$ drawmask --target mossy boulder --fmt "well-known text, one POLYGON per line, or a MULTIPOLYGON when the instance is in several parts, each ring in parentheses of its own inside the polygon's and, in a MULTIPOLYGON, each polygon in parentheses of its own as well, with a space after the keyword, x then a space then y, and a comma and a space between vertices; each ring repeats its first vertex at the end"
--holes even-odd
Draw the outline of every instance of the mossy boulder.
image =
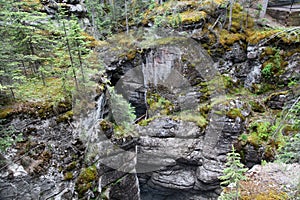
POLYGON ((151 117, 153 118, 149 118, 144 120, 139 121, 139 123, 137 123, 141 126, 146 126, 152 121, 158 117, 151 117))
POLYGON ((113 124, 110 122, 104 119, 100 121, 99 124, 101 131, 103 131, 103 132, 106 136, 107 138, 111 138, 113 134, 113 124))
POLYGON ((274 109, 283 109, 284 106, 287 100, 287 99, 289 92, 290 91, 282 91, 280 92, 276 92, 271 94, 266 98, 265 103, 269 108, 274 109))

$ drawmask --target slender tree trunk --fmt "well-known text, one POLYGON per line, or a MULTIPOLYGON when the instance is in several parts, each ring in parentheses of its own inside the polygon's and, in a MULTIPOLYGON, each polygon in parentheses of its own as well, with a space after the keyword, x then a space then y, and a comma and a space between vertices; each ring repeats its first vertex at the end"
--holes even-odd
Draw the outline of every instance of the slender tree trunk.
MULTIPOLYGON (((31 36, 29 42, 29 47, 31 52, 31 56, 32 54, 34 57, 35 53, 34 48, 32 43, 31 36)), ((36 61, 33 61, 33 66, 34 64, 35 71, 38 71, 38 67, 36 61)))
POLYGON ((232 23, 232 14, 234 2, 234 0, 230 0, 230 5, 229 18, 228 31, 230 31, 232 23))
POLYGON ((261 19, 265 17, 266 12, 268 4, 268 0, 263 0, 262 6, 262 10, 261 10, 259 18, 261 19))
POLYGON ((14 92, 12 88, 10 86, 10 89, 11 95, 14 101, 16 100, 14 92))
POLYGON ((83 68, 82 60, 80 47, 78 43, 78 41, 76 41, 76 45, 78 49, 78 56, 80 69, 82 77, 82 81, 85 82, 85 78, 83 68))
POLYGON ((127 36, 129 34, 129 30, 128 19, 128 12, 127 5, 127 1, 125 0, 125 6, 126 20, 126 30, 127 36))
POLYGON ((25 76, 27 77, 28 74, 27 73, 26 67, 24 61, 22 59, 21 61, 24 72, 25 76))
POLYGON ((246 0, 247 5, 246 16, 245 29, 247 29, 248 25, 249 14, 250 2, 252 0, 246 0))
POLYGON ((66 86, 66 72, 64 72, 64 74, 61 80, 62 80, 62 87, 64 91, 65 94, 69 93, 68 92, 66 86))
MULTIPOLYGON (((35 70, 40 72, 41 77, 43 84, 43 86, 46 86, 45 77, 43 72, 41 71, 43 70, 39 70, 39 67, 35 59, 33 62, 33 63, 35 70)), ((36 55, 35 52, 32 42, 31 38, 30 36, 29 44, 29 48, 30 46, 31 53, 33 56, 36 55)))
POLYGON ((45 76, 42 70, 40 70, 40 74, 42 79, 43 85, 44 86, 46 86, 45 77, 45 76))
POLYGON ((98 34, 98 27, 96 27, 95 18, 95 10, 93 5, 92 8, 91 12, 92 22, 92 28, 93 36, 98 40, 99 39, 98 34))
POLYGON ((237 183, 236 190, 236 200, 240 199, 239 198, 239 183, 237 183))
POLYGON ((77 91, 79 90, 77 78, 75 69, 74 64, 73 58, 72 55, 70 46, 69 41, 67 35, 66 29, 64 21, 63 22, 63 27, 66 39, 67 46, 69 55, 69 57, 71 65, 73 76, 75 82, 75 86, 77 91))
POLYGON ((34 64, 33 66, 32 62, 28 62, 29 67, 32 74, 36 74, 36 72, 34 68, 34 64))

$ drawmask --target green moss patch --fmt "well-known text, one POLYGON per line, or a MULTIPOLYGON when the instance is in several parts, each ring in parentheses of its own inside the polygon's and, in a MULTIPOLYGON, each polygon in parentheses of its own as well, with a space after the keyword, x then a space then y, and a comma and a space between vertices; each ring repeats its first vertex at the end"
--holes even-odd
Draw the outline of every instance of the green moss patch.
POLYGON ((32 117, 38 117, 42 119, 44 119, 55 115, 61 113, 66 112, 66 111, 71 109, 71 104, 64 102, 67 104, 65 104, 63 102, 56 104, 52 102, 27 102, 21 103, 23 102, 18 102, 13 105, 8 106, 1 109, 0 110, 0 119, 8 118, 14 115, 16 115, 23 114, 32 117))
POLYGON ((149 106, 149 111, 152 113, 157 113, 157 112, 163 115, 167 115, 171 114, 174 110, 174 106, 171 101, 163 97, 156 93, 152 94, 148 94, 147 99, 147 103, 149 106))
POLYGON ((202 11, 192 11, 188 10, 188 11, 183 12, 179 14, 180 19, 182 24, 191 24, 199 22, 201 20, 205 19, 207 15, 206 12, 202 11))
POLYGON ((73 119, 73 115, 74 115, 72 110, 69 111, 59 116, 58 117, 56 121, 59 123, 62 122, 67 122, 72 120, 73 119))
POLYGON ((239 42, 240 41, 245 40, 246 36, 245 34, 237 33, 232 33, 224 29, 220 32, 220 43, 225 47, 230 48, 227 46, 230 46, 234 44, 235 42, 239 42))
POLYGON ((244 121, 245 119, 245 118, 242 114, 240 109, 236 108, 233 108, 229 110, 226 114, 226 116, 232 119, 236 119, 238 117, 244 121))
POLYGON ((66 172, 64 175, 64 180, 67 180, 65 181, 73 179, 74 177, 72 172, 66 172))
POLYGON ((101 130, 105 131, 104 132, 109 130, 113 128, 113 127, 112 123, 108 121, 103 119, 103 121, 102 119, 99 123, 101 130))
POLYGON ((197 113, 190 111, 184 111, 180 113, 175 116, 173 116, 174 121, 175 120, 179 120, 193 122, 197 124, 200 128, 205 128, 207 126, 208 122, 205 117, 200 114, 201 113, 197 113))
POLYGON ((254 112, 258 112, 261 113, 265 112, 265 109, 263 105, 258 101, 249 101, 249 103, 251 107, 251 108, 254 112))
POLYGON ((9 106, 10 107, 6 107, 0 110, 0 119, 4 119, 10 117, 14 112, 14 111, 13 107, 9 106))
POLYGON ((98 175, 97 171, 96 166, 91 166, 87 168, 83 168, 80 173, 77 179, 75 186, 75 190, 78 192, 79 198, 82 198, 87 191, 92 188, 92 187, 95 183, 97 181, 98 175))
POLYGON ((157 118, 159 117, 152 117, 144 120, 141 120, 138 124, 141 126, 146 126, 152 121, 157 118))

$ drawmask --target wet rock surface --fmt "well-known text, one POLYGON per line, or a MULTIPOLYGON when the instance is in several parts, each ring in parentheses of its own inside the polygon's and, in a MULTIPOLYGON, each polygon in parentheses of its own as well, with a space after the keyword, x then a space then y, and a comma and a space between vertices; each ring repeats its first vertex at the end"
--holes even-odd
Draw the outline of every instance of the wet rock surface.
POLYGON ((1 171, 1 188, 0 197, 4 199, 10 198, 17 199, 37 199, 41 198, 45 199, 57 196, 61 196, 73 190, 70 182, 64 181, 63 172, 66 168, 75 158, 80 166, 80 159, 83 149, 75 141, 72 136, 72 132, 67 124, 57 124, 54 118, 46 120, 36 120, 27 118, 26 120, 20 120, 16 117, 11 123, 16 127, 17 131, 22 132, 27 134, 31 134, 31 139, 18 144, 16 149, 11 149, 5 157, 7 165, 1 171))
POLYGON ((2 157, 1 162, 0 185, 0 199, 24 199, 28 200, 43 199, 86 199, 96 197, 101 191, 108 191, 104 194, 113 199, 139 199, 138 182, 136 175, 117 171, 99 163, 97 164, 97 168, 91 168, 92 165, 86 162, 87 156, 86 152, 88 147, 79 136, 75 128, 77 123, 70 121, 67 123, 57 123, 57 116, 47 119, 37 119, 21 116, 16 116, 8 124, 13 125, 16 132, 22 132, 26 140, 19 143, 13 148, 9 149, 6 154, 2 157), (92 184, 85 188, 80 188, 79 183, 92 184), (90 169, 96 169, 95 177, 92 177, 90 169))

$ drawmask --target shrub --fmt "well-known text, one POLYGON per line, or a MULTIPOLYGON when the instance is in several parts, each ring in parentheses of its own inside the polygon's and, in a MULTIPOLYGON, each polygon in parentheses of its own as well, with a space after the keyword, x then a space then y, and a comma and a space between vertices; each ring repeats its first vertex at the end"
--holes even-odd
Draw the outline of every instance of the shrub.
POLYGON ((296 135, 291 138, 290 139, 286 144, 284 147, 279 150, 279 153, 277 157, 278 160, 285 163, 293 163, 297 162, 300 163, 300 153, 299 155, 300 149, 300 133, 297 133, 296 135))
POLYGON ((239 182, 243 180, 246 180, 246 176, 244 174, 248 169, 243 167, 245 166, 240 162, 240 154, 235 152, 235 148, 232 144, 232 151, 227 154, 227 160, 226 164, 227 168, 224 169, 223 172, 224 175, 219 177, 220 180, 222 180, 221 185, 227 185, 232 184, 233 186, 233 190, 228 191, 224 190, 223 194, 218 198, 221 200, 234 199, 238 199, 239 195, 240 197, 239 190, 239 182))
MULTIPOLYGON (((23 140, 22 133, 18 134, 16 134, 16 132, 15 128, 11 126, 7 127, 3 126, 5 125, 0 125, 0 153, 6 151, 6 149, 10 147, 16 143, 21 141, 23 140)), ((1 124, 1 120, 0 122, 1 124)))
POLYGON ((130 104, 130 103, 125 100, 122 95, 118 94, 114 91, 113 87, 109 87, 110 97, 110 101, 112 112, 114 122, 117 124, 117 129, 115 130, 119 130, 122 136, 129 135, 133 130, 133 123, 136 118, 136 115, 134 114, 135 110, 134 109, 130 104))

